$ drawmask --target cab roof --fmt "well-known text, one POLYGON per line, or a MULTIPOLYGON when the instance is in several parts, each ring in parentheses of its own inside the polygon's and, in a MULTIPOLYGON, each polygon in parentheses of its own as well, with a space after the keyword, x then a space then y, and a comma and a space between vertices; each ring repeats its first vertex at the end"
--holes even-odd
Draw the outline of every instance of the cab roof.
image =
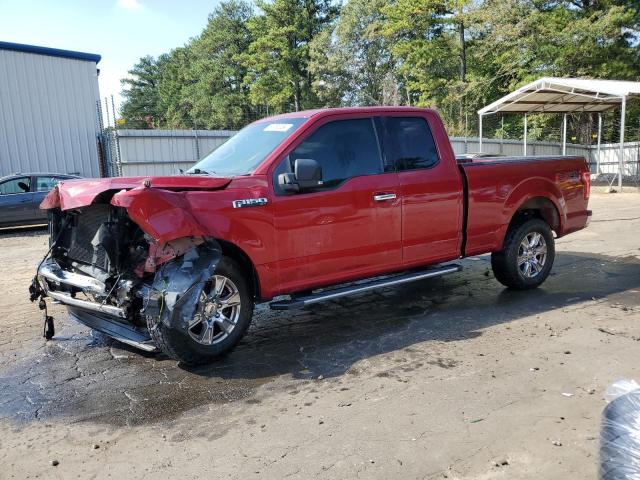
POLYGON ((314 109, 294 112, 280 114, 268 117, 258 120, 258 122, 267 122, 275 120, 279 120, 289 118, 307 118, 340 114, 358 113, 365 114, 379 114, 387 112, 418 112, 431 111, 431 109, 426 108, 402 106, 369 106, 367 107, 347 107, 314 109))

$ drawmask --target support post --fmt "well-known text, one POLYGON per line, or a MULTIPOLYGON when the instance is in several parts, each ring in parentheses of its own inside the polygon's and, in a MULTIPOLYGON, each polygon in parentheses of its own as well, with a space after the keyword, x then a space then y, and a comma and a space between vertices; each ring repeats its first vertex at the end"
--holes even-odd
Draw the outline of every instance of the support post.
POLYGON ((468 152, 468 142, 469 138, 468 123, 468 113, 465 113, 465 129, 464 133, 465 141, 465 154, 469 153, 468 152))
POLYGON ((524 119, 524 134, 523 151, 523 155, 527 157, 527 146, 528 126, 528 118, 526 113, 525 112, 524 119))
POLYGON ((600 173, 601 151, 601 145, 602 123, 602 115, 600 112, 598 115, 598 125, 597 148, 596 171, 597 175, 598 174, 600 173))
POLYGON ((483 123, 482 125, 483 118, 482 114, 479 114, 479 152, 482 153, 483 141, 482 142, 483 130, 483 123))
POLYGON ((625 126, 626 104, 626 96, 622 98, 621 110, 620 133, 620 148, 619 165, 618 186, 620 191, 622 191, 622 179, 624 164, 624 148, 625 126))
POLYGON ((563 128, 562 135, 562 155, 566 155, 566 147, 567 127, 567 114, 563 114, 563 123, 562 130, 563 128))

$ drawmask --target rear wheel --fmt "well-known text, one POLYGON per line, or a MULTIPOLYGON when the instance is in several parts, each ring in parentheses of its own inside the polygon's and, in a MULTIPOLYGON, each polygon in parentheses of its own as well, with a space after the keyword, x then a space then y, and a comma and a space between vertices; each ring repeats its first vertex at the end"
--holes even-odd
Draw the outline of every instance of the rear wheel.
POLYGON ((149 332, 159 348, 168 355, 186 364, 206 364, 214 361, 233 349, 245 333, 252 319, 254 304, 252 295, 245 274, 232 259, 223 256, 215 272, 201 293, 194 315, 186 330, 167 327, 164 323, 157 321, 156 317, 147 316, 147 321, 149 332))
POLYGON ((520 290, 535 288, 544 282, 550 273, 555 257, 555 245, 552 231, 546 222, 537 218, 528 218, 516 223, 511 226, 506 236, 503 250, 499 252, 494 252, 491 257, 492 268, 497 281, 510 288, 520 290))

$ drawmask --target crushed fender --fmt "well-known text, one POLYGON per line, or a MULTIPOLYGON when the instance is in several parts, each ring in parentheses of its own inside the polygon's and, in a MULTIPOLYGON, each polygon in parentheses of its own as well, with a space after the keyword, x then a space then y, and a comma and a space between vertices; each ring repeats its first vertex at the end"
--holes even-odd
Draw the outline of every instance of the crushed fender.
POLYGON ((180 257, 166 263, 157 269, 152 285, 141 291, 144 301, 143 315, 155 317, 155 325, 164 324, 167 328, 176 329, 187 335, 189 323, 193 318, 201 295, 207 283, 213 275, 222 255, 220 246, 215 240, 206 239, 204 243, 190 250, 180 257))
POLYGON ((164 243, 183 237, 194 237, 207 235, 207 231, 196 219, 191 211, 191 207, 183 193, 148 187, 142 187, 116 193, 112 198, 110 203, 115 206, 125 208, 129 216, 141 229, 154 238, 156 242, 164 243))
POLYGON ((204 238, 200 237, 186 237, 168 242, 161 247, 155 242, 150 243, 149 254, 144 264, 139 266, 135 273, 142 278, 145 272, 151 273, 155 272, 158 266, 176 258, 182 255, 188 251, 204 242, 204 238))

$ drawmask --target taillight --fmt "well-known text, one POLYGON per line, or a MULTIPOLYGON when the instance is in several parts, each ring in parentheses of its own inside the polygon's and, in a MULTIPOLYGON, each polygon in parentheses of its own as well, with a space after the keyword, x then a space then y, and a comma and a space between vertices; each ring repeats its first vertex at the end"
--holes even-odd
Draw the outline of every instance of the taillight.
POLYGON ((584 199, 586 200, 589 199, 590 193, 590 172, 588 171, 584 171, 586 172, 582 172, 581 179, 583 186, 584 199))

